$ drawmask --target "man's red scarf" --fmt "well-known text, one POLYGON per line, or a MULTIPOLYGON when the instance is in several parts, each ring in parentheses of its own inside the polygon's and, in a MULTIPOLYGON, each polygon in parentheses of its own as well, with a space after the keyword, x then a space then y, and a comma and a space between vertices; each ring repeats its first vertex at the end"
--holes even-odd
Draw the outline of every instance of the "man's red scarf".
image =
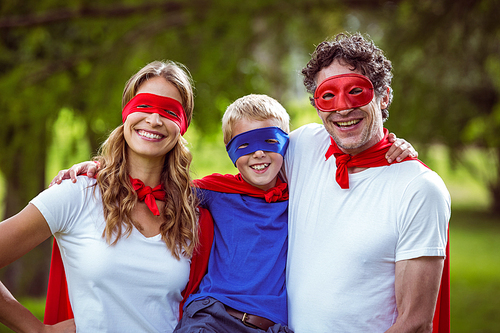
MULTIPOLYGON (((48 287, 44 319, 45 324, 52 325, 57 323, 74 317, 69 299, 65 274, 60 252, 56 241, 54 239, 48 287)), ((200 282, 207 270, 209 257, 213 240, 213 220, 208 210, 199 207, 200 217, 199 216, 200 245, 194 252, 191 262, 189 280, 187 285, 182 293, 183 299, 180 303, 179 308, 180 317, 182 317, 182 308, 188 296, 197 291, 200 282)))
POLYGON ((263 198, 269 203, 279 201, 284 201, 288 200, 288 188, 287 183, 285 183, 278 178, 275 186, 272 188, 266 191, 256 187, 248 183, 242 178, 241 174, 234 175, 228 174, 224 175, 220 174, 213 174, 194 181, 194 185, 200 188, 214 191, 216 192, 244 194, 250 196, 263 198))
MULTIPOLYGON (((349 189, 349 181, 348 168, 353 167, 367 168, 372 167, 377 167, 390 165, 385 157, 386 154, 392 144, 388 140, 388 130, 384 128, 384 138, 375 145, 364 151, 355 155, 346 154, 340 150, 333 139, 331 138, 331 144, 325 155, 326 160, 333 155, 335 156, 337 168, 336 175, 336 181, 342 189, 349 189)), ((433 333, 450 333, 450 280, 449 251, 449 229, 448 231, 448 242, 446 248, 446 255, 441 282, 440 290, 438 296, 433 323, 433 333)), ((428 168, 425 164, 416 158, 408 157, 401 161, 417 160, 428 168)))
MULTIPOLYGON (((331 143, 325 155, 326 161, 333 155, 335 156, 337 168, 336 175, 336 181, 342 189, 349 189, 349 183, 348 168, 355 167, 365 168, 385 166, 390 165, 385 157, 385 155, 393 144, 388 141, 388 130, 384 128, 384 135, 383 139, 373 146, 355 155, 350 155, 342 152, 335 142, 332 137, 330 137, 331 143)), ((416 160, 423 164, 423 163, 416 158, 408 156, 402 161, 416 160)))

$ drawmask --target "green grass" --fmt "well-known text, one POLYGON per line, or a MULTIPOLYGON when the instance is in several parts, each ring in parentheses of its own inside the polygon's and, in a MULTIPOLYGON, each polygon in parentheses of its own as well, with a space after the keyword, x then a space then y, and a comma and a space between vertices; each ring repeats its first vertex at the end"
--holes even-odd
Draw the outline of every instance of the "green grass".
POLYGON ((461 333, 489 333, 500 332, 500 282, 500 217, 492 217, 482 212, 464 211, 453 211, 450 227, 450 252, 451 274, 451 310, 452 332, 461 333))

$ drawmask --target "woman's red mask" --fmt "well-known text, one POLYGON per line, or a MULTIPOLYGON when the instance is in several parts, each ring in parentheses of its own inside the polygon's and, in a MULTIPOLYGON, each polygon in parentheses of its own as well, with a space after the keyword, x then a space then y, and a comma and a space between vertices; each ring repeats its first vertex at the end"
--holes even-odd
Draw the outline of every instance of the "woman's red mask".
POLYGON ((174 122, 180 129, 180 134, 183 135, 187 130, 188 125, 186 115, 181 103, 174 99, 168 97, 147 93, 139 93, 129 101, 123 109, 122 114, 122 122, 124 122, 129 114, 136 112, 156 113, 174 122))
POLYGON ((369 104, 373 98, 374 94, 374 90, 372 82, 367 77, 360 74, 352 73, 333 76, 326 79, 318 86, 314 94, 315 105, 320 110, 324 112, 332 112, 356 108, 369 104))

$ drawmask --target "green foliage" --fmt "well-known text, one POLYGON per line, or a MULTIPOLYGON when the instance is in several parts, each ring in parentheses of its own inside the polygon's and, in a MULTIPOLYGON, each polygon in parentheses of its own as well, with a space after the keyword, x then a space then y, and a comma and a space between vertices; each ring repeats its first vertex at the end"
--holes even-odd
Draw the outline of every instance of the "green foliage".
POLYGON ((465 147, 472 144, 491 149, 493 167, 478 176, 488 180, 488 186, 493 196, 492 209, 500 213, 500 140, 498 134, 500 130, 500 45, 497 40, 500 33, 497 14, 500 10, 500 3, 495 0, 472 1, 456 0, 427 1, 402 1, 394 10, 388 11, 384 34, 383 47, 394 66, 394 101, 391 107, 391 118, 388 123, 390 128, 397 129, 398 134, 412 141, 430 144, 440 142, 451 148, 450 153, 455 161, 463 160, 465 147))
POLYGON ((82 118, 77 116, 70 109, 62 109, 57 119, 54 124, 52 132, 52 143, 48 150, 47 172, 46 179, 50 180, 56 175, 58 171, 69 167, 74 164, 91 158, 91 149, 86 135, 87 131, 86 124, 82 118))

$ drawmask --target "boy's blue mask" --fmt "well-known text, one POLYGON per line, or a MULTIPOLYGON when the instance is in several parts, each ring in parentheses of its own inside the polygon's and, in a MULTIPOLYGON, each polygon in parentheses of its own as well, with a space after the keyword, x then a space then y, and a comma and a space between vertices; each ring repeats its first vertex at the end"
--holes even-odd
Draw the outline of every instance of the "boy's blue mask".
POLYGON ((235 166, 239 157, 252 153, 259 150, 274 152, 284 156, 289 142, 289 135, 278 127, 266 127, 252 130, 239 134, 232 138, 226 146, 227 153, 235 166), (247 145, 241 148, 239 148, 243 145, 247 145))

